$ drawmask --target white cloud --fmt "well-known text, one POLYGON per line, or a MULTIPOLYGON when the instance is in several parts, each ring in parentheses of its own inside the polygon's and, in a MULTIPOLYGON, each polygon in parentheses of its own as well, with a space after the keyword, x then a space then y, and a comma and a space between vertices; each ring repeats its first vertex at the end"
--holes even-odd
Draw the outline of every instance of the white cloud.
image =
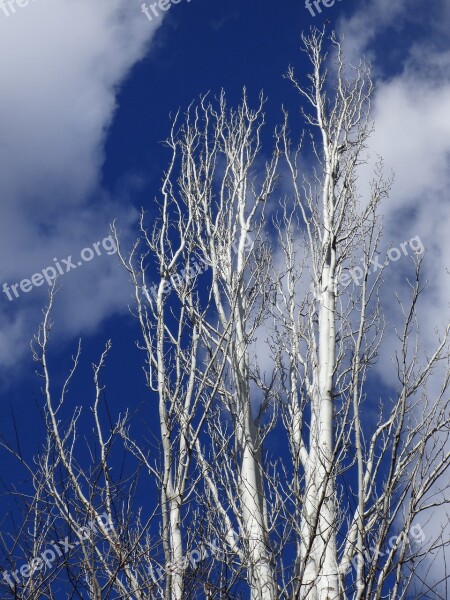
MULTIPOLYGON (((434 325, 445 325, 449 321, 448 300, 450 289, 450 280, 445 271, 449 268, 450 242, 450 212, 448 208, 448 191, 450 187, 450 122, 447 115, 450 105, 450 78, 448 69, 443 68, 444 59, 450 66, 450 55, 445 56, 434 52, 426 47, 414 46, 401 73, 395 77, 379 83, 374 103, 373 118, 375 122, 375 130, 370 141, 370 153, 373 160, 379 155, 383 156, 386 172, 394 171, 395 179, 390 197, 381 208, 386 232, 385 243, 396 246, 415 235, 419 236, 427 250, 423 271, 429 282, 422 304, 421 315, 430 326, 422 331, 424 350, 435 343, 434 325)), ((387 312, 393 319, 396 312, 396 302, 392 292, 400 286, 406 289, 405 266, 409 262, 405 259, 386 269, 385 274, 391 294, 385 298, 387 312)), ((388 365, 380 363, 387 378, 389 372, 388 365)))
MULTIPOLYGON (((339 23, 339 30, 345 34, 345 46, 347 57, 353 64, 357 64, 364 54, 367 59, 376 60, 376 55, 375 51, 371 45, 379 33, 389 27, 399 25, 399 17, 403 16, 407 4, 406 0, 398 0, 394 3, 389 0, 374 0, 364 2, 360 8, 353 13, 351 17, 347 18, 342 18, 339 23)), ((412 5, 418 1, 414 0, 408 4, 413 11, 412 5)))
MULTIPOLYGON (((131 207, 108 196, 100 187, 100 172, 104 157, 104 142, 116 108, 115 94, 132 67, 147 51, 153 34, 162 22, 161 18, 151 23, 142 15, 139 2, 124 0, 35 0, 8 17, 0 10, 0 84, 2 91, 0 98, 0 196, 2 200, 2 215, 0 221, 0 282, 16 283, 51 264, 53 257, 64 258, 106 236, 108 223, 115 218, 119 220, 125 236, 129 234, 136 213, 131 207)), ((87 327, 92 328, 115 311, 125 309, 129 294, 125 276, 113 257, 100 257, 76 272, 61 279, 64 286, 54 317, 67 333, 78 333, 87 327)), ((28 342, 40 319, 40 309, 45 299, 41 288, 9 304, 5 295, 0 293, 0 360, 5 365, 14 365, 28 348, 28 342)))
MULTIPOLYGON (((448 207, 450 183, 450 121, 448 117, 450 106, 450 59, 448 33, 443 31, 442 24, 449 9, 443 2, 434 1, 418 12, 416 3, 408 4, 402 1, 390 3, 385 0, 375 0, 359 9, 348 21, 341 22, 341 30, 345 31, 348 51, 353 60, 364 52, 372 60, 378 88, 374 99, 372 116, 375 122, 375 131, 371 138, 369 150, 373 164, 377 154, 384 157, 386 172, 395 171, 395 180, 390 197, 383 205, 381 211, 384 217, 386 247, 391 243, 396 246, 418 234, 427 250, 424 266, 424 274, 429 282, 419 306, 420 350, 422 356, 437 345, 436 325, 441 331, 449 321, 450 275, 448 275, 450 250, 450 211, 448 207), (426 39, 407 39, 400 34, 405 21, 423 19, 422 31, 426 33, 426 39), (373 42, 381 40, 389 28, 398 37, 390 50, 383 44, 373 42), (392 65, 392 47, 397 54, 397 63, 394 71, 392 65), (388 76, 384 71, 387 60, 390 66, 388 76)), ((404 259, 386 268, 383 302, 388 321, 386 335, 377 370, 385 383, 396 388, 395 367, 390 360, 398 344, 393 327, 402 323, 403 318, 395 297, 395 291, 405 298, 409 287, 405 279, 408 260, 404 259)), ((423 550, 448 522, 448 512, 443 508, 433 511, 432 519, 426 523, 421 521, 427 537, 423 550)), ((441 579, 443 558, 441 554, 436 562, 428 564, 429 570, 422 570, 421 575, 430 585, 436 582, 435 593, 441 592, 437 583, 441 579)), ((430 381, 427 390, 428 398, 436 398, 445 373, 444 365, 430 381)), ((368 190, 369 168, 361 176, 362 189, 368 190)), ((413 274, 411 266, 408 273, 413 274)))
MULTIPOLYGON (((437 44, 440 21, 436 15, 444 16, 449 9, 441 0, 434 0, 424 11, 415 0, 408 4, 402 0, 391 4, 386 0, 366 2, 348 19, 341 19, 339 31, 345 34, 345 53, 355 62, 365 54, 372 62, 372 68, 377 87, 373 100, 371 116, 375 124, 375 130, 369 141, 369 164, 361 169, 360 186, 363 197, 368 197, 370 181, 378 156, 383 157, 385 174, 388 178, 393 171, 395 178, 390 197, 382 204, 385 234, 383 251, 391 245, 397 247, 404 241, 418 235, 428 250, 423 270, 429 282, 420 314, 430 325, 423 333, 424 349, 434 344, 434 324, 442 326, 449 321, 448 303, 450 279, 446 274, 450 245, 450 212, 447 207, 450 184, 450 122, 448 115, 450 104, 450 51, 443 49, 442 37, 437 44), (415 29, 418 38, 410 37, 411 29, 405 25, 421 21, 423 29, 415 29), (397 61, 393 69, 391 52, 397 52, 397 61), (381 42, 388 34, 391 45, 381 42)), ((386 286, 385 307, 389 317, 396 318, 396 302, 393 292, 400 287, 406 289, 405 268, 411 262, 405 259, 385 269, 386 286)), ((385 361, 379 363, 386 381, 393 384, 392 369, 384 353, 385 361)), ((389 345, 393 342, 392 330, 389 345)), ((449 47, 448 35, 445 46, 449 47)))

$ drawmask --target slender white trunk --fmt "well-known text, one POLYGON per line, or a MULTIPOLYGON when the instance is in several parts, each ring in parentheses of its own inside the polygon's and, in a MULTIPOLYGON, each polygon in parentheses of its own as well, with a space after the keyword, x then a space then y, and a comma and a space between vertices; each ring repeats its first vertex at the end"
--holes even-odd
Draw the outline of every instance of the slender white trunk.
MULTIPOLYGON (((251 405, 249 382, 249 365, 248 344, 245 334, 245 297, 243 293, 238 299, 236 326, 236 339, 234 376, 238 395, 238 413, 240 422, 237 429, 238 439, 242 454, 241 470, 239 483, 243 522, 248 554, 248 572, 251 590, 251 600, 276 600, 276 587, 267 547, 267 534, 265 525, 263 504, 264 492, 261 471, 257 429, 253 421, 251 405)), ((238 272, 242 272, 245 258, 244 251, 247 233, 244 228, 241 237, 238 252, 238 272)))
POLYGON ((184 572, 182 539, 180 527, 180 512, 178 504, 175 500, 170 503, 170 534, 171 548, 172 564, 170 565, 171 575, 171 583, 172 593, 171 600, 182 600, 183 596, 183 576, 184 572))
POLYGON ((243 455, 241 471, 241 480, 240 484, 243 518, 246 530, 245 535, 248 542, 249 568, 249 576, 251 588, 251 600, 274 600, 276 596, 275 584, 266 546, 265 529, 263 520, 261 480, 258 463, 255 459, 254 452, 251 447, 247 444, 243 451, 243 455))
POLYGON ((166 393, 164 347, 164 316, 163 291, 166 280, 161 280, 158 292, 157 303, 158 311, 157 346, 158 374, 159 406, 160 425, 163 451, 164 455, 164 472, 162 484, 163 542, 165 552, 166 572, 166 600, 182 600, 183 594, 183 548, 180 527, 181 518, 180 511, 180 495, 178 490, 174 489, 173 476, 173 450, 170 439, 170 431, 166 406, 166 393))
MULTIPOLYGON (((245 348, 243 355, 237 350, 236 355, 242 359, 237 361, 236 378, 240 406, 237 410, 241 420, 237 428, 238 439, 242 454, 239 487, 245 540, 247 544, 249 577, 252 600, 276 600, 276 587, 268 554, 266 528, 264 521, 263 501, 264 493, 259 460, 260 454, 257 450, 257 431, 252 419, 248 380, 246 378, 248 354, 245 348)), ((238 347, 243 347, 239 343, 238 347)))
POLYGON ((335 275, 336 257, 331 235, 333 222, 332 213, 333 182, 331 176, 326 176, 323 200, 324 222, 324 232, 322 246, 322 264, 319 283, 318 364, 316 369, 310 433, 310 450, 309 463, 305 476, 305 489, 303 535, 303 553, 307 557, 303 582, 305 591, 303 597, 309 600, 337 600, 339 596, 338 566, 335 529, 336 525, 335 484, 332 471, 334 459, 333 412, 333 373, 335 365, 335 348, 336 344, 335 325, 335 275))

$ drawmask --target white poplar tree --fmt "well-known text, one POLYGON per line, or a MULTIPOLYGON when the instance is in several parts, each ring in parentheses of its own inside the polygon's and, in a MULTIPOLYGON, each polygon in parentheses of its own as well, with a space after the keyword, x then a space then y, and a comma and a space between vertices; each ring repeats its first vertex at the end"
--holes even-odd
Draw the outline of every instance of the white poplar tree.
MULTIPOLYGON (((192 598, 249 598, 253 600, 287 600, 402 599, 430 592, 425 578, 430 559, 449 545, 445 532, 422 539, 431 510, 449 502, 450 420, 448 392, 449 327, 438 338, 434 352, 421 352, 417 319, 422 255, 414 258, 409 303, 398 299, 404 318, 395 355, 398 383, 389 399, 378 394, 369 377, 380 350, 386 325, 382 307, 383 269, 371 276, 371 263, 378 257, 381 232, 379 210, 391 187, 377 167, 368 197, 359 197, 358 176, 371 131, 370 104, 373 88, 368 66, 346 67, 340 41, 316 29, 301 38, 312 69, 305 84, 289 68, 287 78, 299 92, 305 133, 300 144, 293 143, 288 113, 275 133, 272 156, 264 162, 264 97, 252 109, 246 93, 237 109, 228 108, 224 93, 214 100, 207 95, 175 118, 167 144, 172 155, 158 196, 159 218, 151 228, 143 212, 139 239, 128 254, 120 245, 120 232, 113 226, 121 262, 128 271, 133 289, 132 311, 140 324, 149 393, 144 416, 157 424, 159 456, 151 444, 134 436, 133 418, 125 409, 115 419, 103 410, 101 372, 111 347, 109 341, 94 371, 93 428, 88 439, 89 459, 80 456, 79 407, 66 423, 69 384, 80 362, 80 348, 59 395, 52 387, 48 353, 52 296, 33 350, 44 382, 46 442, 41 455, 30 463, 10 444, 3 444, 21 460, 31 474, 35 492, 24 502, 35 525, 32 554, 38 555, 52 526, 71 533, 80 550, 57 561, 59 568, 44 577, 41 571, 31 572, 25 585, 4 583, 3 598, 53 598, 65 568, 66 584, 82 597, 181 600, 192 598), (114 449, 120 442, 133 467, 118 480, 113 478, 114 449), (80 526, 100 522, 106 514, 107 526, 98 527, 99 537, 80 535, 80 526), (144 504, 140 482, 145 475, 144 493, 158 492, 155 505, 144 504), (360 286, 348 274, 358 264, 360 286)), ((22 530, 13 543, 26 539, 22 530)))

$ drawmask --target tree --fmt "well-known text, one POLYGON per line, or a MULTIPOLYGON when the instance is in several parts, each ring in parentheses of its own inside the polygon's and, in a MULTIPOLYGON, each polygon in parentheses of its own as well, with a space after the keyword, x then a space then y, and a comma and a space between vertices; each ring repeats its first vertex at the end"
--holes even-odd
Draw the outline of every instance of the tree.
MULTIPOLYGON (((381 302, 383 268, 372 278, 369 268, 378 255, 381 230, 378 210, 391 185, 383 179, 381 161, 375 173, 369 198, 358 198, 357 176, 372 128, 369 117, 373 85, 367 65, 346 68, 340 41, 315 29, 301 40, 312 67, 308 87, 298 81, 291 67, 286 75, 300 94, 302 114, 314 156, 314 167, 307 169, 303 138, 298 146, 292 142, 287 111, 275 134, 273 156, 263 163, 264 98, 251 110, 246 92, 238 109, 228 109, 224 92, 214 101, 207 95, 174 120, 167 144, 172 156, 161 185, 160 218, 151 229, 142 213, 139 239, 128 254, 120 245, 120 233, 113 224, 120 260, 130 275, 134 296, 133 311, 141 327, 150 395, 146 413, 159 422, 159 458, 151 445, 133 434, 133 416, 126 413, 106 421, 102 401, 101 371, 111 347, 109 341, 94 371, 93 438, 88 459, 79 455, 78 423, 82 409, 76 409, 65 426, 61 418, 69 383, 79 363, 80 349, 57 401, 53 393, 47 356, 53 291, 34 350, 44 383, 47 442, 39 459, 30 465, 12 445, 5 445, 28 466, 36 493, 25 503, 40 532, 34 556, 44 547, 49 527, 62 522, 80 550, 57 561, 68 573, 64 584, 81 597, 160 598, 164 599, 249 597, 253 600, 297 599, 322 600, 377 598, 399 599, 429 591, 420 564, 448 544, 443 534, 412 544, 411 531, 420 532, 431 508, 448 503, 449 430, 450 420, 448 393, 449 326, 430 355, 420 352, 417 317, 422 256, 416 256, 409 305, 398 299, 405 318, 396 357, 398 384, 389 399, 379 397, 369 377, 379 353, 386 325, 381 302), (110 475, 118 442, 133 464, 118 482, 110 475), (158 489, 156 505, 143 504, 138 489, 145 474, 145 490, 158 489), (278 179, 290 180, 291 195, 279 201, 278 179), (442 382, 435 398, 426 387, 443 371, 442 382), (359 284, 348 275, 363 258, 359 284), (364 416, 367 407, 374 413, 379 402, 376 425, 364 416), (327 50, 331 49, 335 67, 329 76, 327 50), (272 359, 261 365, 261 351, 272 359), (280 453, 277 457, 272 449, 276 438, 280 453)), ((4 598, 50 598, 62 580, 54 571, 44 582, 42 572, 32 570, 26 587, 6 582, 4 598)))

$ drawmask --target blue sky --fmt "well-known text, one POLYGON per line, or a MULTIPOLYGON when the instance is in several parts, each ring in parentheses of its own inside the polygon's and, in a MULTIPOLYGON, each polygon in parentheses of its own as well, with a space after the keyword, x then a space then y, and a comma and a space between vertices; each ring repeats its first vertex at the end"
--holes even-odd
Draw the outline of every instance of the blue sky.
MULTIPOLYGON (((450 141, 450 4, 444 0, 372 0, 368 1, 338 0, 313 18, 301 0, 270 2, 266 0, 183 0, 150 22, 142 12, 139 0, 33 0, 13 14, 0 14, 0 264, 1 282, 10 286, 54 264, 54 258, 79 257, 82 250, 109 236, 108 224, 115 218, 126 245, 136 236, 138 212, 143 205, 151 216, 156 214, 154 201, 168 156, 161 142, 169 133, 170 115, 207 91, 215 95, 224 87, 230 103, 238 103, 244 85, 254 101, 262 88, 267 96, 267 153, 270 153, 270 129, 281 120, 281 105, 285 104, 293 119, 293 130, 300 130, 297 94, 282 76, 292 63, 301 77, 306 67, 300 48, 300 33, 329 20, 329 26, 345 36, 347 55, 356 62, 362 54, 372 61, 377 84, 373 107, 375 130, 368 151, 371 165, 378 153, 384 156, 386 172, 395 171, 396 177, 391 197, 383 208, 387 248, 418 234, 429 252, 426 268, 430 283, 423 310, 424 343, 433 344, 433 327, 448 320, 449 279, 445 263, 450 251, 449 171, 450 141)), ((115 255, 101 253, 63 276, 55 308, 51 363, 56 384, 67 371, 78 337, 83 337, 82 365, 72 390, 71 402, 84 405, 92 395, 90 369, 108 338, 114 343, 105 373, 108 399, 114 412, 140 406, 148 397, 142 370, 145 356, 134 347, 140 333, 127 308, 132 291, 115 255)), ((45 283, 10 300, 0 291, 0 388, 2 408, 1 432, 8 440, 15 440, 13 413, 23 453, 32 456, 41 442, 39 381, 35 376, 28 343, 38 327, 48 288, 45 283)), ((24 478, 15 461, 4 455, 0 463, 0 478, 7 486, 24 478)), ((376 373, 384 385, 394 384, 388 358, 382 357, 376 373)), ((387 270, 388 283, 402 285, 403 262, 387 270)), ((383 302, 392 323, 398 317, 393 296, 388 294, 383 302)), ((15 506, 10 496, 0 495, 4 515, 15 506)), ((369 168, 361 171, 361 192, 368 188, 369 168)), ((396 343, 388 334, 387 347, 396 343)))

